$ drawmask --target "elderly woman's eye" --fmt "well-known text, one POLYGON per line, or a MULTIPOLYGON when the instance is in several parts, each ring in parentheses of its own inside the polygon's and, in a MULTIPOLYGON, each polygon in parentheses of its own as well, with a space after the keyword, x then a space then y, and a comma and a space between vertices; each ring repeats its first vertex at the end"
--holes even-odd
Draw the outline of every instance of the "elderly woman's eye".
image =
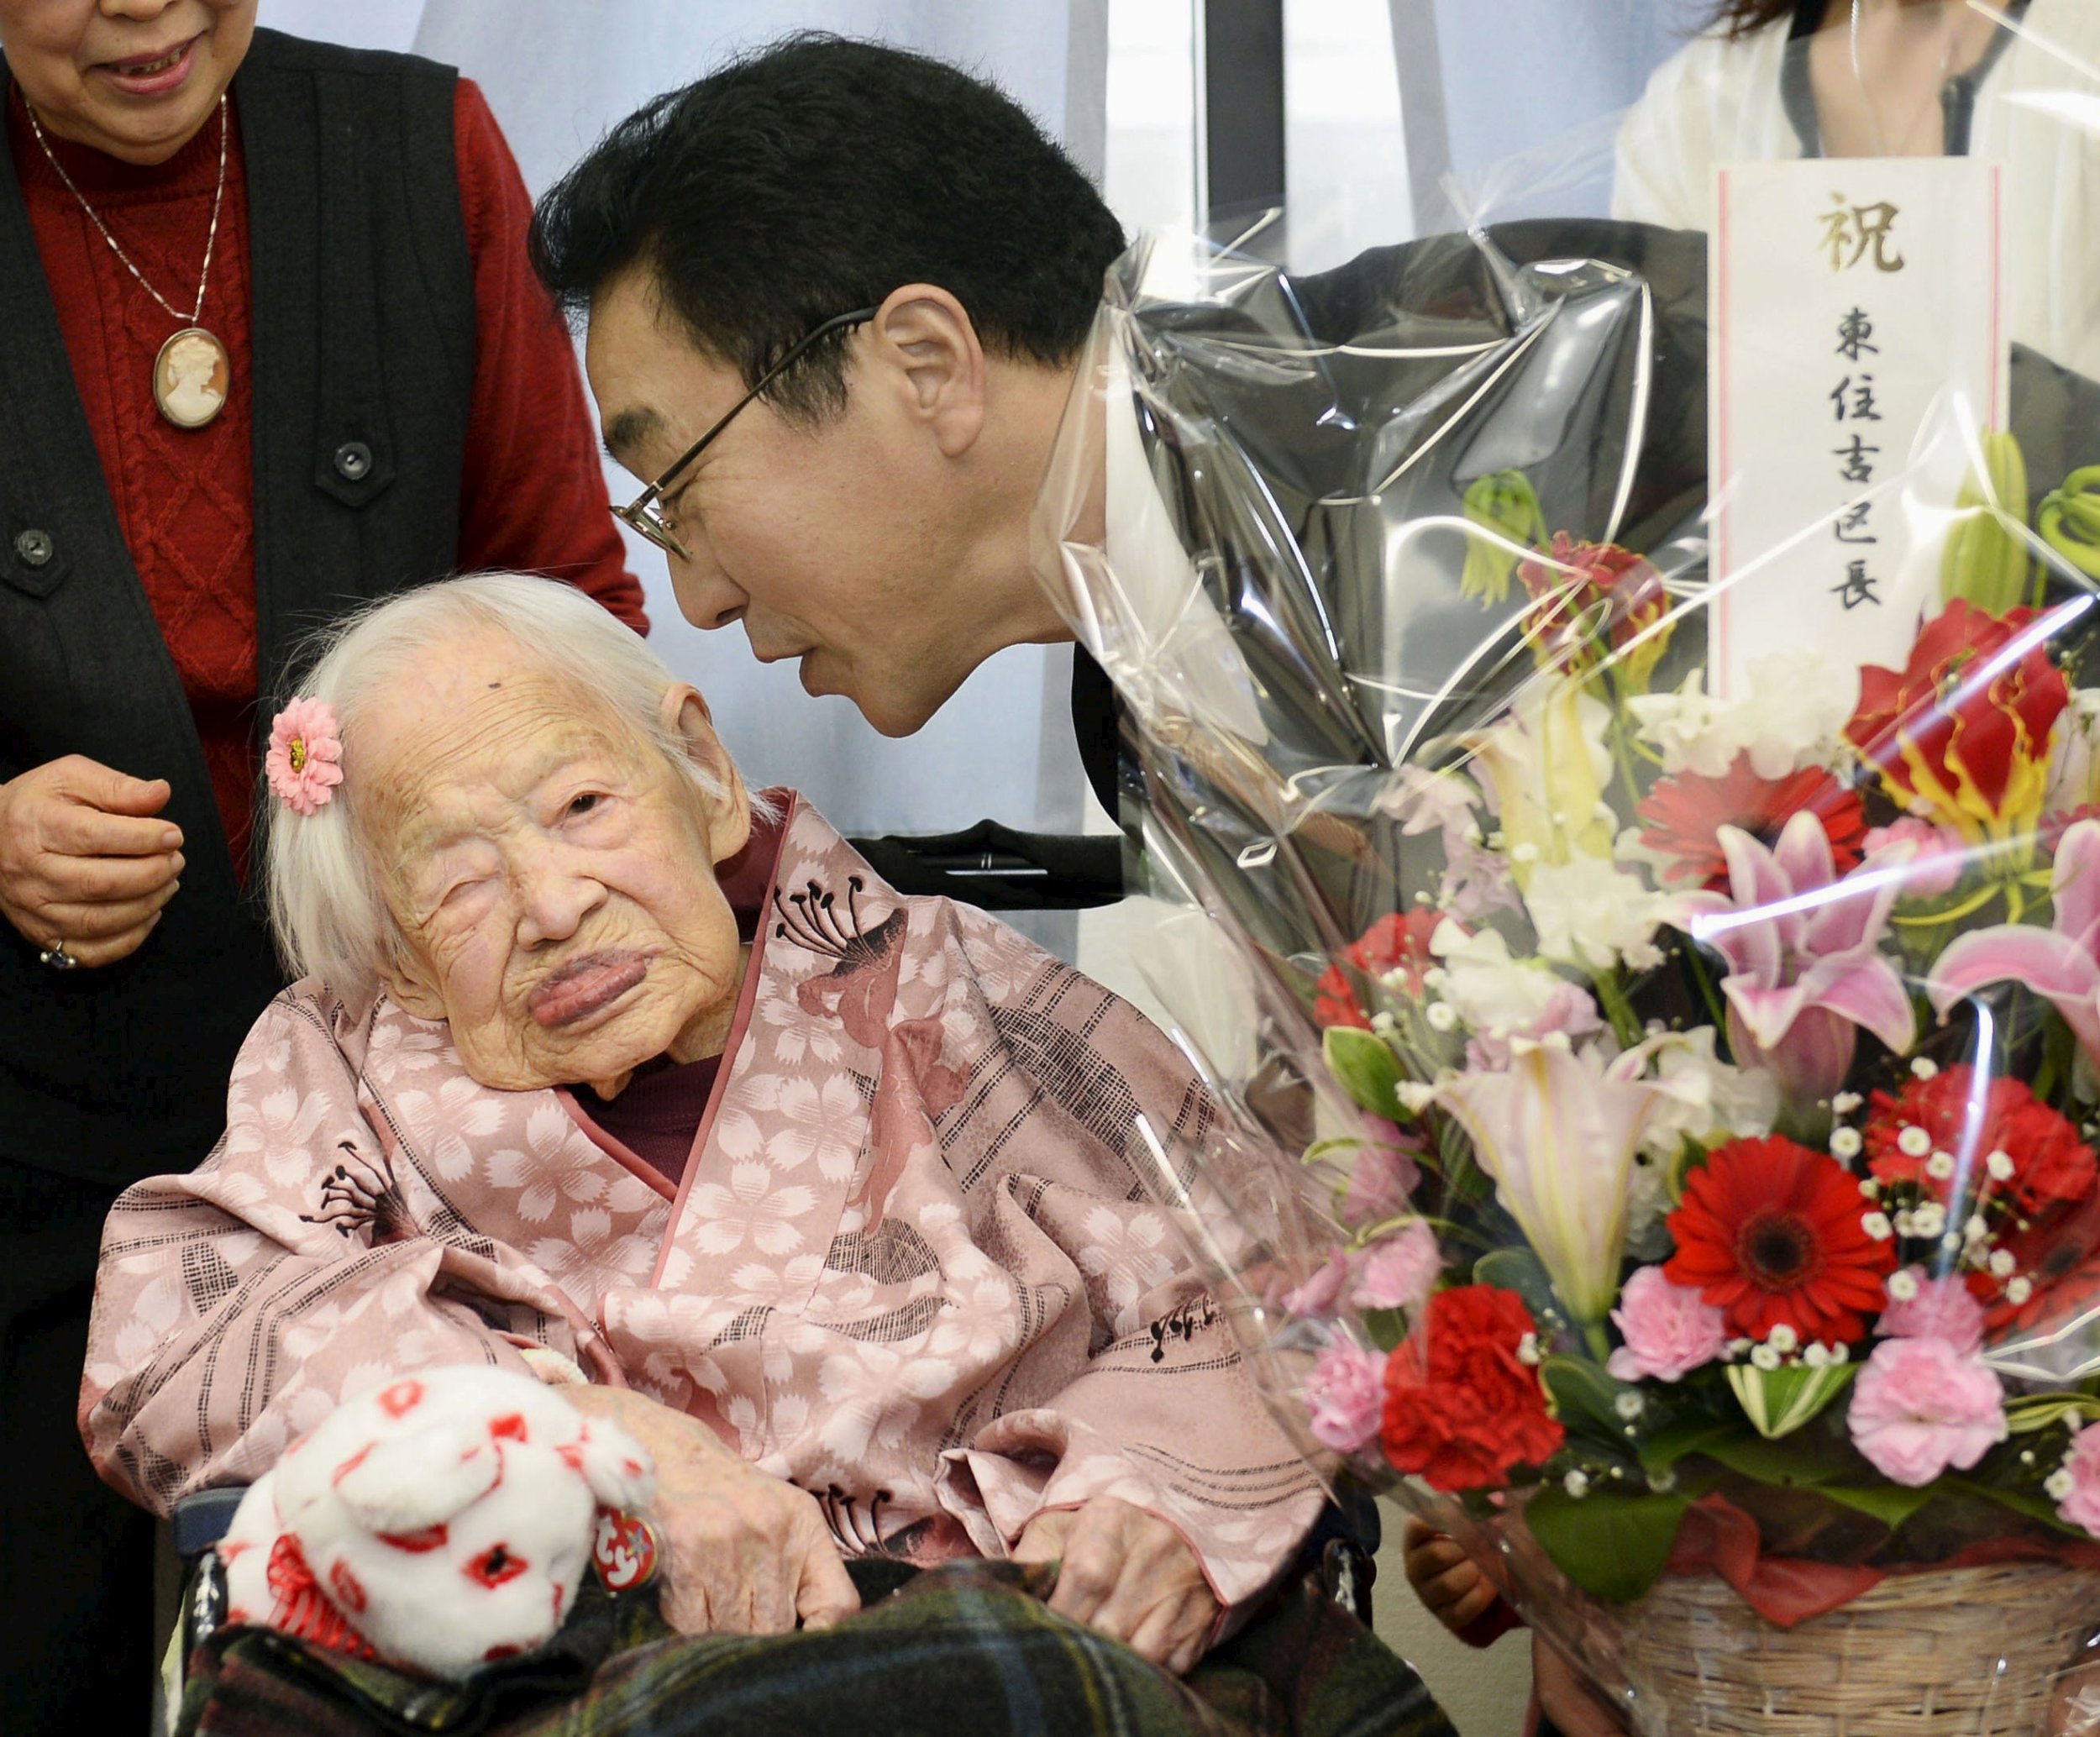
POLYGON ((570 799, 565 811, 567 816, 574 817, 589 814, 600 806, 604 799, 600 792, 583 792, 570 799))

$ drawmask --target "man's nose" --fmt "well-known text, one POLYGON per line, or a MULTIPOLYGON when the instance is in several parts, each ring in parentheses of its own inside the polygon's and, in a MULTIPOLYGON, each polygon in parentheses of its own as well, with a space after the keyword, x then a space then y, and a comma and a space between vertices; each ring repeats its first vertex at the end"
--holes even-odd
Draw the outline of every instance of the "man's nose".
POLYGON ((748 595, 727 578, 702 542, 691 557, 684 559, 674 554, 667 556, 674 591, 682 614, 695 626, 708 631, 728 626, 741 618, 748 601, 748 595))
POLYGON ((542 847, 517 868, 521 906, 517 940, 527 947, 568 940, 575 934, 587 916, 606 901, 606 888, 567 852, 542 847))

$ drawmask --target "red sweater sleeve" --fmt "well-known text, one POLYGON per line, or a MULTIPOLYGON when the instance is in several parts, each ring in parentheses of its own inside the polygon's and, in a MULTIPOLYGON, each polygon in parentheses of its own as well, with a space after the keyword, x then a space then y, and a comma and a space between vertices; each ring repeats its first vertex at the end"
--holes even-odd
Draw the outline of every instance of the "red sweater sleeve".
POLYGON ((551 297, 532 272, 526 246, 533 207, 523 179, 481 92, 462 76, 455 97, 455 141, 461 203, 473 267, 477 320, 477 358, 464 468, 459 549, 460 569, 541 572, 575 584, 640 632, 648 629, 641 585, 625 566, 625 547, 612 521, 591 413, 569 331, 551 297))

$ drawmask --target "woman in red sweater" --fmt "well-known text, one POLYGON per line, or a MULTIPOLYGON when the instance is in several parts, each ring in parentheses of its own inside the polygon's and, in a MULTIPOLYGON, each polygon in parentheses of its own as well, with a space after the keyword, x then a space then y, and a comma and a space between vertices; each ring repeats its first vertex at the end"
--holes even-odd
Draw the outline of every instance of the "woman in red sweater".
POLYGON ((244 894, 251 795, 281 669, 298 638, 344 604, 462 568, 534 569, 571 580, 642 631, 641 595, 615 533, 568 332, 527 264, 528 192, 475 87, 409 57, 354 54, 255 30, 255 0, 0 0, 0 45, 8 71, 0 190, 0 1551, 10 1613, 0 1669, 0 1730, 139 1729, 148 1698, 148 1566, 137 1514, 96 1483, 71 1424, 102 1216, 118 1189, 139 1174, 197 1162, 216 1136, 232 1052, 276 986, 273 961, 244 894))

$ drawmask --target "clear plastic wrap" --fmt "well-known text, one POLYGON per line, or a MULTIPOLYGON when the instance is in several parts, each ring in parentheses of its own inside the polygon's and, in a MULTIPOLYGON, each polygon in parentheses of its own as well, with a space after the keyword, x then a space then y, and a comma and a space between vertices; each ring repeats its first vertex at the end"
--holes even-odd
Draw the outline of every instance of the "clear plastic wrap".
MULTIPOLYGON (((1153 894, 1184 906, 1156 982, 1226 1112, 1211 1144, 1155 1153, 1269 1400, 1308 1453, 1458 1537, 1521 1614, 1576 1660, 1640 1732, 2001 1732, 2100 1729, 2081 1666, 2100 1607, 2100 385, 2017 341, 1996 399, 1952 382, 1875 474, 1872 499, 1904 523, 1911 611, 1867 654, 1825 620, 1772 621, 1790 563, 1842 536, 1848 506, 1808 507, 1793 534, 1714 583, 1715 505, 1750 486, 1709 466, 1709 238, 1631 223, 1546 217, 1425 239, 1308 279, 1215 241, 1151 237, 1118 265, 1064 421, 1038 524, 1062 607, 1124 705, 1153 894), (1750 621, 1782 642, 1718 692, 1721 637, 1750 621)), ((2050 113, 2074 141, 2100 125, 2090 69, 2070 68, 2050 113)))

